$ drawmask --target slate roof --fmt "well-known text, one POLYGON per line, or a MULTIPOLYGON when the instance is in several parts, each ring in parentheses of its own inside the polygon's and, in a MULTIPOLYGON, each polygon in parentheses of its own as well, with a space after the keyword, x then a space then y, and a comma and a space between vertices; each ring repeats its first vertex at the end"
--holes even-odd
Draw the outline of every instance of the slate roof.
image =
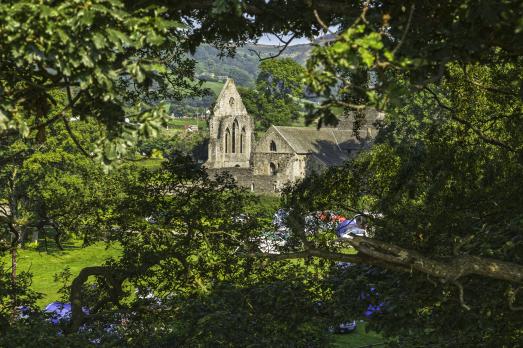
POLYGON ((273 126, 274 128, 297 154, 311 154, 329 166, 334 166, 339 165, 349 158, 349 150, 361 149, 362 145, 353 134, 353 130, 343 130, 331 128, 322 128, 320 129, 304 127, 293 127, 273 126))

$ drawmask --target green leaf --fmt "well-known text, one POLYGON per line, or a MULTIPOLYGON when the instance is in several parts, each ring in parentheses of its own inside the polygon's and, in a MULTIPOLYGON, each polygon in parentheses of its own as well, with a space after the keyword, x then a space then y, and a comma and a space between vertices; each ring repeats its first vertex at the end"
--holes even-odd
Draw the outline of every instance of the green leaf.
POLYGON ((106 39, 104 36, 97 32, 98 33, 94 33, 92 37, 92 41, 97 49, 101 49, 105 47, 106 47, 106 39))
POLYGON ((365 48, 363 47, 359 47, 358 49, 358 53, 359 53, 362 60, 365 64, 367 67, 371 67, 374 64, 375 58, 371 52, 365 48))

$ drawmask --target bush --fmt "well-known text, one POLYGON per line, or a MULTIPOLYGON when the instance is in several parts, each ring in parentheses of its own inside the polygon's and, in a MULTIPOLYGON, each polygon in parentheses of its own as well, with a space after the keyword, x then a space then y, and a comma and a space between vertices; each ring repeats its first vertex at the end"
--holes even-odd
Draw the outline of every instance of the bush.
POLYGON ((185 346, 238 346, 261 347, 319 347, 324 346, 328 343, 327 326, 327 318, 320 313, 311 293, 302 282, 274 281, 261 283, 246 287, 240 287, 230 284, 222 284, 216 287, 209 295, 193 297, 185 300, 181 303, 179 319, 183 324, 176 333, 178 344, 185 346))

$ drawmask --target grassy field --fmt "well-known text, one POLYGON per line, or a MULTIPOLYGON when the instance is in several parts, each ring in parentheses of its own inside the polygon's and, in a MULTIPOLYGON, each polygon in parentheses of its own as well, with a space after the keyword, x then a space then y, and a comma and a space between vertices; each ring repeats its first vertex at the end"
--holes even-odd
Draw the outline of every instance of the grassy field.
MULTIPOLYGON (((111 257, 118 257, 121 253, 121 249, 116 246, 107 247, 105 243, 99 243, 86 247, 82 247, 80 242, 65 243, 63 251, 58 250, 50 241, 48 251, 43 250, 42 244, 37 250, 33 249, 23 249, 19 250, 18 262, 18 271, 30 271, 33 275, 32 289, 45 295, 37 304, 42 307, 44 307, 51 302, 61 300, 58 291, 61 285, 53 280, 55 275, 63 271, 67 265, 73 277, 77 275, 81 269, 87 266, 101 265, 107 259, 111 257)), ((372 332, 366 333, 364 323, 359 323, 356 331, 350 334, 338 335, 334 335, 334 347, 340 348, 342 347, 353 348, 364 347, 373 344, 381 343, 384 340, 377 334, 372 332)), ((272 206, 275 202, 274 197, 265 197, 260 197, 264 204, 272 206)), ((9 265, 10 259, 7 254, 3 260, 9 265)))
POLYGON ((208 127, 207 126, 207 124, 205 120, 196 118, 173 118, 169 119, 168 124, 170 128, 182 129, 187 125, 197 125, 200 129, 208 127))
POLYGON ((374 332, 365 332, 365 323, 359 322, 357 327, 355 331, 351 333, 345 334, 338 334, 334 335, 334 343, 333 347, 338 348, 355 348, 366 347, 371 345, 374 347, 385 347, 380 343, 384 342, 383 338, 378 334, 374 332))
MULTIPOLYGON (((66 266, 69 267, 73 277, 79 273, 81 269, 87 266, 101 265, 107 258, 119 256, 121 251, 118 247, 108 247, 103 243, 99 243, 86 247, 82 247, 80 242, 64 243, 64 251, 59 250, 50 242, 48 251, 42 250, 41 245, 38 250, 32 249, 23 249, 19 250, 17 271, 28 271, 33 274, 32 289, 45 295, 37 304, 43 307, 53 301, 59 300, 58 292, 60 285, 54 281, 54 275, 63 271, 66 266)), ((3 260, 9 265, 10 259, 8 255, 3 260)))
POLYGON ((154 170, 155 169, 159 168, 164 159, 160 158, 145 158, 143 159, 135 162, 135 163, 138 167, 150 169, 154 170))
POLYGON ((208 81, 204 82, 203 87, 211 89, 216 96, 218 96, 224 85, 224 83, 223 82, 219 82, 208 81))

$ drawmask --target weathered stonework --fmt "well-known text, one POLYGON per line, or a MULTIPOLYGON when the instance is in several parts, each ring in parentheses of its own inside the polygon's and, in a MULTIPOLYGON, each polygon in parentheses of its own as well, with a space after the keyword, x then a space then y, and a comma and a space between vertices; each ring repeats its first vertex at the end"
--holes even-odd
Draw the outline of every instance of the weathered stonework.
POLYGON ((216 102, 209 124, 210 137, 209 146, 208 159, 206 166, 210 168, 249 167, 249 163, 252 145, 254 140, 253 135, 254 124, 251 118, 248 114, 232 79, 228 79, 225 84, 216 102))
POLYGON ((352 129, 328 128, 317 129, 304 127, 287 127, 271 126, 256 144, 254 137, 254 123, 247 111, 232 79, 228 78, 217 100, 209 121, 210 137, 208 149, 208 160, 205 165, 210 175, 226 171, 235 178, 238 184, 255 192, 276 193, 287 183, 297 181, 314 172, 320 172, 331 166, 340 165, 368 145, 376 133, 376 128, 367 125, 361 129, 358 137, 354 136, 352 129))

